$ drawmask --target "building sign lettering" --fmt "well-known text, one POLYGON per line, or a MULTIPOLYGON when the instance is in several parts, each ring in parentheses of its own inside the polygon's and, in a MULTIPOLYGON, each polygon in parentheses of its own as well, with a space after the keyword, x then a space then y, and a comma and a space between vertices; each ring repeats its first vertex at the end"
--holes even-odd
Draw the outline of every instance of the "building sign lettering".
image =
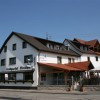
POLYGON ((21 66, 20 67, 8 68, 6 68, 6 70, 13 71, 19 70, 23 70, 32 69, 32 65, 31 67, 24 66, 26 67, 21 66))

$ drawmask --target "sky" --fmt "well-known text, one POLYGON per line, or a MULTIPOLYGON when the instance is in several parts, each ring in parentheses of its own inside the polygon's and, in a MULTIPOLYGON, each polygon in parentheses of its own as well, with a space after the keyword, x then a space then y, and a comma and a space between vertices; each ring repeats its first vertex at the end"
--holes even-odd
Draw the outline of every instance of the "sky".
POLYGON ((70 39, 79 38, 85 40, 89 40, 96 39, 100 40, 100 0, 0 0, 0 47, 1 47, 6 39, 11 33, 13 31, 30 35, 42 38, 46 38, 48 36, 50 40, 56 41, 59 42, 63 42, 65 38, 70 39))

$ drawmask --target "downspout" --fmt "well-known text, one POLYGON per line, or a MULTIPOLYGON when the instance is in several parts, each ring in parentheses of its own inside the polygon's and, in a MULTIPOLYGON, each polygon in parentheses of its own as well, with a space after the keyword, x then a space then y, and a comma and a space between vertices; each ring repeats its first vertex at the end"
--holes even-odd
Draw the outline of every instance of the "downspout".
MULTIPOLYGON (((40 72, 40 68, 37 63, 38 69, 38 85, 39 87, 41 78, 39 77, 41 77, 40 72)), ((41 51, 39 51, 38 56, 38 61, 36 62, 40 62, 40 55, 41 51)))

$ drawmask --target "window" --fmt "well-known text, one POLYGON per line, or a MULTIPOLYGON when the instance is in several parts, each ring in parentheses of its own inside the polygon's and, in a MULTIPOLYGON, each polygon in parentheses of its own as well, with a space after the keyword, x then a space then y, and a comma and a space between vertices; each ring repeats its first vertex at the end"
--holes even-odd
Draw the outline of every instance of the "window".
POLYGON ((0 74, 0 81, 4 81, 5 79, 5 74, 0 74))
POLYGON ((98 61, 98 56, 94 57, 96 58, 96 61, 98 61))
POLYGON ((83 46, 83 50, 85 50, 85 46, 83 46))
POLYGON ((71 58, 68 58, 68 63, 71 63, 71 58))
POLYGON ((13 44, 12 46, 12 50, 16 50, 16 44, 13 44))
POLYGON ((75 59, 73 57, 72 60, 73 64, 75 61, 75 59))
POLYGON ((7 52, 7 46, 4 47, 4 52, 7 52))
POLYGON ((33 55, 28 55, 24 56, 24 63, 28 63, 33 62, 33 55))
POLYGON ((58 56, 57 58, 57 62, 58 64, 62 63, 62 58, 58 56))
POLYGON ((33 78, 33 72, 28 72, 24 73, 24 81, 27 81, 31 80, 32 82, 33 78))
POLYGON ((25 42, 22 43, 22 48, 27 48, 27 43, 25 42))
POLYGON ((9 74, 8 75, 8 80, 16 80, 16 74, 14 72, 13 74, 11 73, 9 74))
POLYGON ((41 74, 41 81, 46 81, 46 74, 41 74))
POLYGON ((14 58, 9 58, 9 65, 17 64, 16 63, 16 57, 12 57, 14 58))
POLYGON ((90 57, 87 57, 87 60, 90 61, 90 57))
POLYGON ((4 60, 6 59, 1 59, 1 66, 5 66, 6 61, 4 60))
POLYGON ((66 50, 69 50, 69 46, 66 46, 66 50))

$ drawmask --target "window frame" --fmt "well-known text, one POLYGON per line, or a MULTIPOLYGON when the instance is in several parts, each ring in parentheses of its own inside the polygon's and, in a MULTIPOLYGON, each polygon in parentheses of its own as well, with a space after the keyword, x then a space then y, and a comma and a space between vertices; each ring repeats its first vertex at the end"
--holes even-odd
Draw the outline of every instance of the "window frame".
POLYGON ((27 48, 27 42, 23 41, 25 42, 22 42, 22 47, 23 49, 27 48))
POLYGON ((16 57, 11 57, 13 58, 9 58, 9 65, 15 65, 16 63, 16 57))
POLYGON ((87 60, 90 61, 90 57, 87 57, 87 60))
POLYGON ((1 59, 1 66, 5 66, 6 64, 6 59, 1 59))
POLYGON ((13 51, 17 49, 17 47, 16 43, 14 44, 12 44, 12 49, 13 51))
POLYGON ((25 55, 24 58, 24 63, 31 63, 33 62, 33 55, 31 54, 29 55, 25 55), (31 56, 31 60, 28 62, 28 58, 29 60, 31 56))
POLYGON ((7 46, 4 46, 4 52, 7 52, 7 46))
POLYGON ((96 61, 98 61, 98 56, 95 56, 96 61))
POLYGON ((57 57, 57 63, 60 64, 62 63, 62 57, 58 56, 57 57))
POLYGON ((70 58, 68 58, 68 63, 71 63, 72 59, 70 58))
POLYGON ((24 74, 23 72, 23 77, 24 81, 33 81, 33 72, 25 72, 24 74))
POLYGON ((8 80, 13 80, 11 81, 16 80, 16 73, 9 73, 8 76, 8 80))

